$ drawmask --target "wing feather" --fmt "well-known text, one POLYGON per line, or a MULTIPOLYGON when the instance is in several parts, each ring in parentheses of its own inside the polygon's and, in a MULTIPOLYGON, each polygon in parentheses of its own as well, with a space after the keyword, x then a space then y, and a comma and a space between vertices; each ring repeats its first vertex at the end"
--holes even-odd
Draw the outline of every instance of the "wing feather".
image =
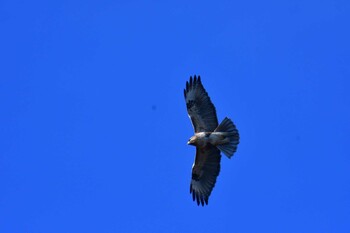
POLYGON ((190 193, 192 193, 193 200, 197 202, 197 204, 204 206, 204 204, 208 204, 208 200, 211 193, 215 185, 218 176, 220 172, 220 162, 221 158, 220 151, 215 147, 209 144, 202 148, 197 147, 196 151, 196 155, 195 162, 192 169, 192 178, 190 186, 190 193))
POLYGON ((192 75, 189 80, 186 84, 186 89, 184 90, 184 94, 186 102, 187 111, 193 125, 195 132, 213 132, 218 125, 218 121, 215 107, 211 101, 206 91, 201 82, 200 76, 192 78, 192 75))

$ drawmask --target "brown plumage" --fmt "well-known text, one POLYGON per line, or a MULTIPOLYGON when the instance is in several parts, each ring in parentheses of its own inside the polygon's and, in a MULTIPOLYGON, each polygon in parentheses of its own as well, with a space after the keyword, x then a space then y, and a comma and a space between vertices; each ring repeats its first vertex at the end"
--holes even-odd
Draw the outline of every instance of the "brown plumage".
POLYGON ((210 195, 214 187, 220 171, 220 162, 221 158, 220 151, 230 158, 236 150, 239 143, 239 133, 232 121, 228 118, 225 118, 219 126, 215 108, 202 84, 200 76, 191 78, 186 84, 186 87, 184 91, 184 95, 186 102, 187 111, 193 125, 195 133, 188 142, 188 144, 196 146, 196 157, 192 169, 192 177, 190 187, 190 193, 192 194, 193 200, 202 205, 207 204, 210 195))

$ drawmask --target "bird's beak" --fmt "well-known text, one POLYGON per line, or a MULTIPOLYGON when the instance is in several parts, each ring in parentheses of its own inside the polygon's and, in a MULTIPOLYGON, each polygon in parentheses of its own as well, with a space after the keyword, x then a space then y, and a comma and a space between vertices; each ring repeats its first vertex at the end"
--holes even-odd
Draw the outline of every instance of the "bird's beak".
POLYGON ((187 144, 189 145, 193 145, 194 143, 194 139, 192 137, 188 140, 187 144))

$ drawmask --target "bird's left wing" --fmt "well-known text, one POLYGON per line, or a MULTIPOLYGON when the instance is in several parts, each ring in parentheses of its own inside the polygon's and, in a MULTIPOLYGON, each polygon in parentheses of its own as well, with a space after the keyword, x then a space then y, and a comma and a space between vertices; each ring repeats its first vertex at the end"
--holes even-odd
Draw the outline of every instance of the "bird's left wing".
POLYGON ((221 157, 219 149, 209 144, 202 148, 197 147, 196 151, 196 155, 195 162, 192 169, 192 178, 190 186, 190 193, 192 193, 193 199, 195 201, 203 206, 204 204, 208 204, 208 200, 211 193, 215 185, 218 176, 220 171, 220 163, 221 157))
POLYGON ((204 88, 201 81, 200 76, 192 78, 191 75, 189 82, 186 82, 186 88, 184 91, 184 95, 186 102, 187 111, 193 125, 195 132, 213 132, 218 125, 218 123, 215 106, 212 103, 208 94, 204 88))

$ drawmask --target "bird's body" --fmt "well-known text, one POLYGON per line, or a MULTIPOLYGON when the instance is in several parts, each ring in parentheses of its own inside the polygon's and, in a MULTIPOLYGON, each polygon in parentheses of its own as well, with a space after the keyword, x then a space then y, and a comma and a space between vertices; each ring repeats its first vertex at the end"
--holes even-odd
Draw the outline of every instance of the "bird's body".
POLYGON ((217 119, 216 110, 202 84, 199 75, 198 78, 195 75, 194 78, 190 77, 190 81, 186 83, 186 88, 184 92, 187 110, 196 134, 188 140, 188 145, 196 146, 196 157, 192 169, 192 178, 190 188, 190 193, 192 193, 193 199, 197 201, 197 204, 208 204, 209 197, 215 185, 217 176, 219 175, 221 158, 220 151, 224 153, 229 159, 235 152, 239 143, 239 133, 232 121, 226 117, 219 125, 217 119))
POLYGON ((209 143, 214 146, 216 146, 229 143, 230 141, 229 137, 228 137, 230 134, 226 132, 200 132, 198 133, 194 133, 196 134, 192 137, 190 139, 188 143, 189 145, 193 145, 199 147, 204 147, 209 143))

